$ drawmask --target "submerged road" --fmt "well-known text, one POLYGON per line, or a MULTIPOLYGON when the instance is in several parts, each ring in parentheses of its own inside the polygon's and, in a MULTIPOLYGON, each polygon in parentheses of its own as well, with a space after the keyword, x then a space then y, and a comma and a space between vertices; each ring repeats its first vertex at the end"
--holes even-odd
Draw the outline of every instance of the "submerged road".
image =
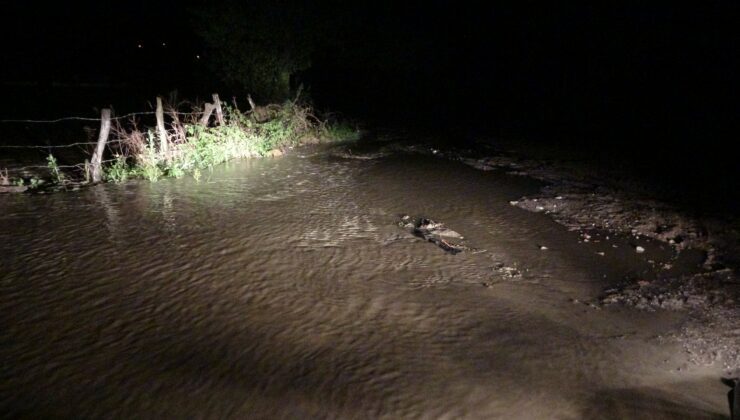
MULTIPOLYGON (((550 418, 700 419, 726 417, 725 390, 713 371, 688 365, 679 344, 659 338, 682 322, 679 312, 646 313, 624 308, 595 308, 587 304, 610 280, 647 268, 647 258, 613 242, 578 244, 577 236, 540 214, 529 213, 508 204, 539 187, 525 178, 485 173, 453 163, 405 155, 369 160, 342 159, 320 151, 285 158, 245 161, 220 167, 199 182, 188 179, 97 186, 83 191, 47 195, 0 196, 0 412, 11 417, 244 418, 550 418), (396 226, 403 214, 431 217, 462 234, 472 250, 452 255, 396 226)), ((655 243, 645 243, 649 255, 664 253, 655 243)))

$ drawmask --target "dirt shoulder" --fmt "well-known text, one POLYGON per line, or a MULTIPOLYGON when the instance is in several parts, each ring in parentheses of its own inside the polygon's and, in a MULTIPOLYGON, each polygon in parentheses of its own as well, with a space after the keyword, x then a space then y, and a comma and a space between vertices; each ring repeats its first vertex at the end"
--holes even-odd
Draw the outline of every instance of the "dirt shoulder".
MULTIPOLYGON (((703 253, 703 263, 690 271, 679 274, 656 266, 656 275, 651 279, 628 277, 606 289, 594 304, 603 306, 622 305, 646 311, 665 310, 687 311, 688 316, 684 327, 666 337, 680 341, 694 363, 719 366, 729 375, 740 376, 740 279, 737 274, 740 260, 740 219, 729 212, 697 213, 663 199, 664 193, 646 180, 620 166, 603 167, 583 159, 577 159, 558 150, 544 150, 534 145, 486 140, 464 149, 446 147, 432 141, 425 144, 399 142, 396 137, 386 139, 387 144, 368 156, 356 152, 355 158, 374 158, 400 152, 429 155, 459 161, 476 169, 529 177, 542 181, 544 185, 537 194, 520 198, 510 203, 525 210, 547 214, 559 223, 588 237, 587 232, 597 230, 620 235, 648 238, 667 244, 677 253, 698 251, 703 253)), ((643 252, 638 245, 634 252, 643 252)))
POLYGON ((599 305, 627 305, 643 310, 674 310, 689 311, 688 320, 680 330, 671 334, 671 338, 680 341, 693 362, 708 365, 718 364, 730 375, 737 376, 740 372, 740 280, 737 275, 737 260, 740 241, 740 224, 738 219, 726 214, 697 215, 678 206, 651 197, 651 185, 613 168, 608 174, 592 171, 586 166, 579 166, 577 161, 546 160, 527 157, 527 149, 515 151, 498 151, 498 154, 480 156, 481 150, 463 152, 451 157, 480 170, 494 170, 520 176, 527 176, 543 181, 545 185, 536 196, 522 197, 511 204, 529 211, 546 213, 559 223, 571 229, 582 231, 597 229, 619 234, 650 238, 668 244, 678 253, 690 250, 700 250, 705 256, 701 269, 677 277, 660 273, 651 281, 635 278, 628 278, 604 291, 599 300, 599 305))

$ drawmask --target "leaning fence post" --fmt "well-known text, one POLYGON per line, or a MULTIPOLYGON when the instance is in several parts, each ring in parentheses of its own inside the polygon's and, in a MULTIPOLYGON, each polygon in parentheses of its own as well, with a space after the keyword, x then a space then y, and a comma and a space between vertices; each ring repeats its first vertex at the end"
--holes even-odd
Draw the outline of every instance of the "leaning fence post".
POLYGON ((101 126, 98 141, 91 161, 92 171, 92 182, 100 182, 102 179, 102 161, 103 153, 108 139, 111 123, 110 117, 111 115, 111 111, 108 107, 101 110, 101 126))
POLYGON ((156 99, 156 105, 157 103, 156 111, 157 129, 160 142, 160 152, 167 160, 168 156, 168 141, 167 134, 164 123, 164 115, 162 103, 162 98, 158 96, 156 99))
POLYGON ((213 93, 212 96, 217 118, 217 120, 219 125, 225 125, 223 112, 219 96, 217 93, 213 93))
POLYGON ((204 112, 202 117, 200 120, 200 124, 204 126, 207 126, 211 115, 215 108, 213 104, 209 103, 205 103, 204 108, 204 112))

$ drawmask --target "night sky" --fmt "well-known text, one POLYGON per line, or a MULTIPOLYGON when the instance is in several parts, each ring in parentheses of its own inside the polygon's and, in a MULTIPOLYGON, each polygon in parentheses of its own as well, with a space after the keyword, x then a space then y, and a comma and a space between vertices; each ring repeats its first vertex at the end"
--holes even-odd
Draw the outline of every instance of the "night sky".
POLYGON ((15 2, 3 7, 3 38, 14 40, 3 52, 3 61, 10 64, 2 69, 3 78, 7 80, 72 82, 133 81, 142 74, 167 68, 167 61, 183 59, 182 54, 195 52, 197 48, 192 48, 195 38, 188 21, 187 8, 180 6, 182 2, 133 0, 124 2, 103 0, 101 1, 49 2, 15 2))
MULTIPOLYGON (((726 152, 727 142, 738 138, 733 122, 740 115, 737 103, 740 45, 737 2, 705 2, 694 7, 640 2, 621 2, 611 5, 575 2, 494 2, 483 6, 453 2, 364 2, 356 4, 331 0, 300 8, 307 21, 324 21, 326 36, 313 54, 312 67, 295 78, 307 85, 317 106, 387 124, 444 128, 578 144, 606 151, 660 160, 659 171, 679 169, 696 162, 725 171, 737 166, 726 152)), ((192 3, 172 1, 106 1, 47 4, 19 1, 3 6, 3 85, 23 83, 124 83, 126 95, 153 96, 176 88, 190 95, 205 95, 213 91, 243 94, 224 85, 209 71, 208 54, 193 28, 192 3)))

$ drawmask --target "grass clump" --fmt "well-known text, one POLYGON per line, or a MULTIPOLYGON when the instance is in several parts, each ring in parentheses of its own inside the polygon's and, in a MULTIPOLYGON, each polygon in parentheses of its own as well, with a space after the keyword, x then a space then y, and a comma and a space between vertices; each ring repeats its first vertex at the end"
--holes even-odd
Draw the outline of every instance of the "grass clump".
POLYGON ((326 127, 324 137, 331 141, 356 141, 360 139, 361 135, 361 131, 356 127, 354 127, 347 123, 343 122, 338 122, 340 123, 331 124, 326 127))
POLYGON ((129 178, 131 170, 127 162, 127 157, 120 155, 116 155, 114 158, 113 163, 107 167, 104 173, 106 181, 113 182, 117 183, 124 182, 129 178))
POLYGON ((50 153, 47 158, 47 166, 51 173, 52 179, 59 185, 64 185, 66 181, 65 175, 61 171, 57 162, 56 158, 50 153))
POLYGON ((129 130, 118 125, 115 131, 120 139, 119 149, 111 163, 105 169, 105 180, 113 182, 122 182, 134 177, 156 181, 163 177, 180 177, 190 174, 199 180, 203 170, 234 159, 274 155, 287 149, 306 143, 355 139, 359 137, 359 132, 347 126, 328 124, 314 116, 310 107, 287 101, 281 105, 274 104, 263 107, 257 107, 246 113, 233 106, 223 106, 223 123, 204 124, 197 112, 192 112, 181 123, 180 114, 175 107, 170 107, 169 112, 171 119, 167 133, 167 147, 163 147, 153 131, 141 132, 132 120, 129 130))

